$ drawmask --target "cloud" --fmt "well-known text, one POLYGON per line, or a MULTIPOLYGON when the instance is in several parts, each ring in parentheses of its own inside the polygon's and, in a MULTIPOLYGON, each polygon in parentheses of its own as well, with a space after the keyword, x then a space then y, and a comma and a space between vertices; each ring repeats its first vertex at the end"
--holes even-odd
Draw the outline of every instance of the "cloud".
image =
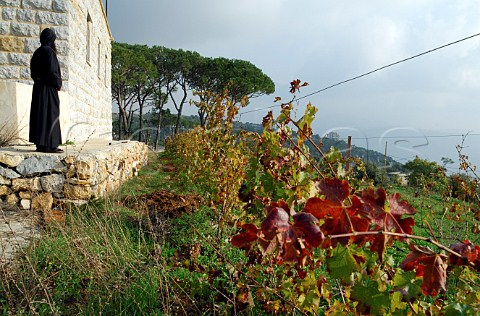
MULTIPOLYGON (((276 94, 287 100, 289 82, 297 78, 310 83, 299 96, 304 95, 383 66, 473 34, 480 32, 480 8, 478 1, 422 0, 385 1, 381 0, 354 1, 348 0, 327 1, 309 0, 298 1, 274 0, 171 1, 147 0, 135 2, 127 0, 116 0, 109 3, 109 18, 115 39, 122 42, 142 43, 196 51, 205 56, 218 56, 248 60, 260 68, 275 81, 277 88, 276 94)), ((298 115, 309 101, 320 108, 315 126, 319 132, 340 126, 364 130, 408 127, 438 130, 444 129, 471 130, 477 128, 480 111, 478 103, 480 96, 480 36, 401 64, 301 100, 298 104, 298 115)), ((249 109, 272 106, 273 96, 267 96, 252 101, 249 109)), ((259 123, 268 109, 242 116, 243 119, 259 123)))

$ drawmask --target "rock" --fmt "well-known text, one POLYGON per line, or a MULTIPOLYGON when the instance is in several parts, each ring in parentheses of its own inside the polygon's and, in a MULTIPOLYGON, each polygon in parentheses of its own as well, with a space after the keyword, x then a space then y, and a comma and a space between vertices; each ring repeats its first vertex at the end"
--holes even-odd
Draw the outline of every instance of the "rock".
POLYGON ((92 194, 92 188, 88 186, 81 186, 69 184, 65 184, 64 189, 65 198, 67 199, 76 200, 88 200, 91 198, 92 194))
POLYGON ((1 163, 9 167, 15 167, 19 165, 24 159, 22 156, 16 156, 8 154, 0 153, 0 163, 1 163))
POLYGON ((44 221, 47 225, 52 223, 57 224, 64 225, 66 216, 65 212, 58 210, 48 209, 43 212, 44 221))
POLYGON ((68 156, 64 158, 64 162, 69 165, 75 164, 73 163, 76 161, 76 157, 74 156, 68 156))
POLYGON ((44 176, 40 178, 41 185, 44 191, 48 192, 57 193, 63 192, 63 188, 65 181, 64 176, 60 174, 54 174, 50 175, 44 176))
POLYGON ((8 186, 2 185, 0 187, 0 196, 6 196, 10 194, 11 194, 12 191, 11 190, 8 186))
POLYGON ((31 200, 27 199, 21 199, 20 202, 20 206, 25 210, 29 210, 31 207, 31 200))
POLYGON ((86 180, 83 180, 75 178, 69 178, 71 179, 67 179, 66 182, 73 185, 90 186, 96 185, 95 179, 91 178, 86 180))
POLYGON ((84 180, 89 179, 93 176, 94 172, 95 164, 95 160, 93 159, 86 159, 84 160, 78 160, 75 165, 76 169, 76 174, 79 179, 84 180))
POLYGON ((11 185, 12 180, 11 182, 11 180, 4 177, 0 175, 0 185, 11 185))
POLYGON ((8 195, 6 199, 6 203, 9 205, 15 205, 17 204, 19 200, 17 196, 13 193, 9 195, 8 195))
POLYGON ((42 187, 40 182, 40 178, 24 178, 20 179, 16 179, 12 180, 12 189, 17 192, 18 191, 41 191, 42 187))
POLYGON ((20 177, 22 175, 20 175, 14 171, 10 169, 0 166, 0 176, 4 177, 8 179, 15 179, 20 177))
POLYGON ((24 176, 29 176, 34 175, 40 173, 45 173, 63 169, 64 165, 63 164, 58 156, 42 156, 38 157, 30 157, 22 161, 16 168, 17 172, 24 176))
POLYGON ((17 194, 19 194, 20 199, 26 199, 31 200, 32 198, 32 194, 30 192, 26 191, 21 191, 17 194))
POLYGON ((53 204, 53 197, 51 193, 43 193, 36 196, 32 199, 31 208, 33 210, 49 210, 52 208, 53 204))

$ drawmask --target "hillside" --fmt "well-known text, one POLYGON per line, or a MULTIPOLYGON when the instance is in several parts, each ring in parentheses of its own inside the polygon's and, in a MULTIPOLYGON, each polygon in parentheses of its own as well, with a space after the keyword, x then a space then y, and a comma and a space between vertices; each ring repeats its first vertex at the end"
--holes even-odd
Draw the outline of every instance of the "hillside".
MULTIPOLYGON (((352 145, 351 152, 351 156, 359 158, 374 165, 383 167, 385 164, 385 157, 382 153, 372 150, 352 145)), ((336 138, 322 137, 317 134, 312 136, 312 140, 317 144, 322 144, 321 148, 323 152, 327 152, 332 147, 339 149, 344 154, 346 154, 348 146, 347 142, 334 136, 336 138)), ((234 129, 238 131, 243 130, 253 132, 262 133, 263 129, 262 124, 235 122, 234 125, 234 129)), ((391 157, 387 155, 386 162, 389 172, 398 171, 403 171, 402 164, 396 161, 391 157)), ((313 148, 310 148, 313 156, 315 156, 313 148)))
MULTIPOLYGON (((385 166, 385 157, 383 153, 357 146, 352 145, 351 156, 356 157, 380 167, 385 166)), ((322 144, 322 151, 327 152, 331 147, 335 147, 345 154, 347 151, 348 146, 347 142, 339 138, 335 133, 331 133, 330 137, 321 137, 317 134, 313 135, 312 140, 317 144, 322 144)), ((155 139, 154 134, 156 130, 156 117, 150 112, 144 115, 144 127, 146 136, 151 142, 155 139)), ((173 133, 172 127, 175 123, 176 117, 169 110, 162 114, 162 138, 173 133)), ((259 124, 247 122, 240 122, 238 121, 233 123, 235 132, 242 130, 250 132, 255 132, 261 134, 263 131, 263 126, 259 124)), ((199 121, 198 116, 193 115, 191 116, 181 116, 181 130, 190 129, 195 126, 199 125, 199 121)), ((386 162, 389 172, 399 171, 403 171, 403 165, 395 160, 391 156, 386 156, 386 162)), ((113 129, 116 136, 118 132, 118 113, 114 113, 113 118, 113 129)), ((133 114, 131 130, 138 130, 138 115, 133 114)), ((311 153, 315 152, 312 147, 311 153)))

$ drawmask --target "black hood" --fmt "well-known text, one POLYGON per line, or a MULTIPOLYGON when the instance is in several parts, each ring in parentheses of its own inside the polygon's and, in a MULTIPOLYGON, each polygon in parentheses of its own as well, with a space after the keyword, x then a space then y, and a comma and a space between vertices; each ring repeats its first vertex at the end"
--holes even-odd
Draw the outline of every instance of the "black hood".
POLYGON ((40 43, 43 45, 51 46, 53 49, 55 38, 56 40, 56 35, 54 30, 49 28, 45 28, 41 33, 40 38, 40 43))

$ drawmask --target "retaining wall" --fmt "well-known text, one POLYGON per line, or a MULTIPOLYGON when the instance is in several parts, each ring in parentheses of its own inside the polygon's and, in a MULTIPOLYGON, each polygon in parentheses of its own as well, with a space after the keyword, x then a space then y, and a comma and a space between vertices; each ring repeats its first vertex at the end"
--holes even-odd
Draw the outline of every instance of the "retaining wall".
POLYGON ((91 141, 81 145, 61 147, 66 153, 56 154, 35 153, 33 146, 19 146, 4 148, 0 148, 0 201, 9 205, 16 205, 25 210, 36 209, 50 209, 58 203, 70 202, 78 204, 85 203, 89 200, 103 197, 119 188, 124 181, 136 175, 139 169, 147 163, 148 155, 148 148, 144 143, 128 141, 120 142, 91 141))

